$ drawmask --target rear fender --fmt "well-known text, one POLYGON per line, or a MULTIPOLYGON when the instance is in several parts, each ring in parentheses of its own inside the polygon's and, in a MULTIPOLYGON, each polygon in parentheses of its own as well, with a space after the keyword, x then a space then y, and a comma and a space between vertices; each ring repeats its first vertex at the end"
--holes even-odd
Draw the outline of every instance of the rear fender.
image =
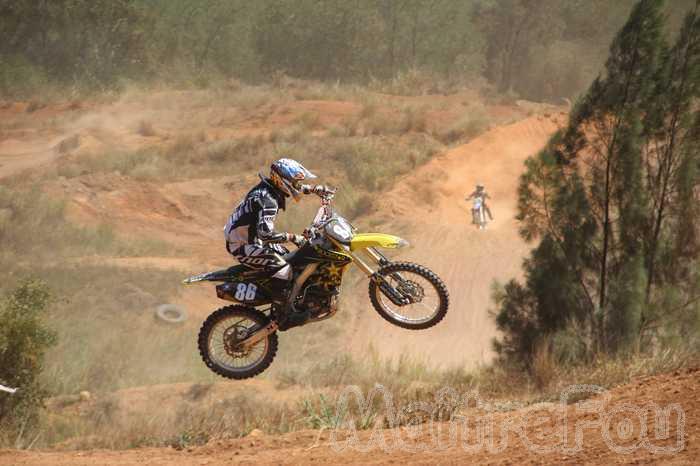
POLYGON ((185 284, 189 284, 204 281, 217 281, 222 282, 233 281, 251 271, 250 269, 243 265, 237 265, 226 269, 201 274, 189 277, 182 281, 185 284))

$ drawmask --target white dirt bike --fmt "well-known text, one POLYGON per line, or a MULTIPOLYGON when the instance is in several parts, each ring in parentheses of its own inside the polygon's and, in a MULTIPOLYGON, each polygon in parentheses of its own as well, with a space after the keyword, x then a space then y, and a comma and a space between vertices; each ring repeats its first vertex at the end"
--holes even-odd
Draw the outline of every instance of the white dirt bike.
POLYGON ((485 229, 487 224, 486 215, 484 204, 484 199, 481 197, 476 197, 472 208, 473 222, 479 229, 485 229))

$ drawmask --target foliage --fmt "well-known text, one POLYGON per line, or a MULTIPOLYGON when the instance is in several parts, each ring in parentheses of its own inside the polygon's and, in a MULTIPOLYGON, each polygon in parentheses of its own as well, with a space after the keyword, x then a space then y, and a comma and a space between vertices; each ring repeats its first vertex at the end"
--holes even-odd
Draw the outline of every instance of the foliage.
POLYGON ((604 74, 597 78, 572 112, 568 127, 556 134, 542 152, 528 161, 519 186, 519 215, 522 236, 527 240, 540 242, 524 265, 525 285, 513 281, 494 294, 498 305, 497 322, 505 337, 495 345, 502 357, 531 364, 537 360, 537 348, 573 325, 580 329, 586 355, 639 348, 653 349, 653 342, 672 331, 671 321, 680 318, 688 322, 697 320, 700 289, 694 272, 698 263, 697 196, 700 180, 694 168, 698 166, 697 100, 700 88, 700 23, 697 2, 672 46, 667 46, 662 0, 639 0, 628 20, 613 41, 604 74), (672 294, 674 305, 668 306, 672 294))
POLYGON ((13 396, 6 393, 0 393, 0 423, 1 427, 0 442, 16 441, 16 446, 22 446, 21 439, 22 433, 29 430, 36 424, 45 391, 44 387, 40 382, 39 377, 44 367, 44 358, 47 350, 56 343, 56 334, 45 326, 43 320, 49 301, 49 294, 44 283, 37 280, 26 280, 4 298, 0 306, 0 383, 7 386, 19 388, 13 396))
MULTIPOLYGON (((577 95, 599 68, 604 59, 605 46, 630 9, 632 0, 611 3, 605 0, 428 0, 364 0, 353 2, 338 0, 262 0, 254 3, 241 0, 61 0, 37 2, 33 0, 0 0, 0 95, 24 97, 48 87, 69 88, 75 92, 121 88, 125 81, 165 81, 177 85, 201 87, 232 78, 254 81, 280 82, 283 76, 337 82, 370 82, 395 93, 419 93, 442 92, 454 85, 475 84, 483 75, 499 92, 512 92, 529 99, 557 101, 577 95)), ((676 0, 669 8, 671 14, 684 9, 689 0, 676 0)))

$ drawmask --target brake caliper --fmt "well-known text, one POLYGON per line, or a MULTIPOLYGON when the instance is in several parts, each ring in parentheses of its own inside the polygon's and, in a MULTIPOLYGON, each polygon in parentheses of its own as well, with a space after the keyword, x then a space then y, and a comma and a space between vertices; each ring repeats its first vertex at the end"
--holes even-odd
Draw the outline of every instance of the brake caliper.
POLYGON ((375 282, 384 295, 387 296, 392 303, 398 306, 402 306, 410 304, 411 300, 398 291, 385 280, 382 276, 376 273, 372 277, 375 282))

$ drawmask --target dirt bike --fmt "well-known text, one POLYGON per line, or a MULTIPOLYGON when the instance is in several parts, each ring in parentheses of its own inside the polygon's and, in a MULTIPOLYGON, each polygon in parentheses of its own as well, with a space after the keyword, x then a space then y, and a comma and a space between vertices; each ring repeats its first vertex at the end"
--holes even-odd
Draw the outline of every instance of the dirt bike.
POLYGON ((213 372, 230 379, 244 379, 258 375, 271 365, 278 347, 278 331, 284 331, 293 327, 321 321, 334 316, 338 310, 338 299, 344 272, 352 263, 369 277, 369 295, 371 303, 382 318, 395 325, 410 330, 426 329, 435 325, 444 318, 448 309, 449 297, 447 287, 439 277, 426 267, 408 262, 391 262, 378 248, 394 249, 407 246, 408 242, 396 236, 376 233, 360 233, 344 218, 336 213, 332 207, 335 190, 329 189, 319 194, 321 205, 310 227, 304 232, 305 239, 296 250, 283 257, 292 266, 293 274, 291 282, 286 290, 279 290, 279 280, 273 280, 269 272, 253 270, 243 265, 186 278, 185 284, 205 281, 220 282, 216 287, 217 297, 236 303, 216 310, 204 322, 199 332, 198 343, 200 353, 205 363, 213 372), (290 317, 302 314, 306 317, 301 324, 290 317))
POLYGON ((487 224, 485 208, 484 203, 484 199, 481 197, 475 197, 474 200, 474 204, 472 208, 473 222, 479 229, 485 229, 487 224))

